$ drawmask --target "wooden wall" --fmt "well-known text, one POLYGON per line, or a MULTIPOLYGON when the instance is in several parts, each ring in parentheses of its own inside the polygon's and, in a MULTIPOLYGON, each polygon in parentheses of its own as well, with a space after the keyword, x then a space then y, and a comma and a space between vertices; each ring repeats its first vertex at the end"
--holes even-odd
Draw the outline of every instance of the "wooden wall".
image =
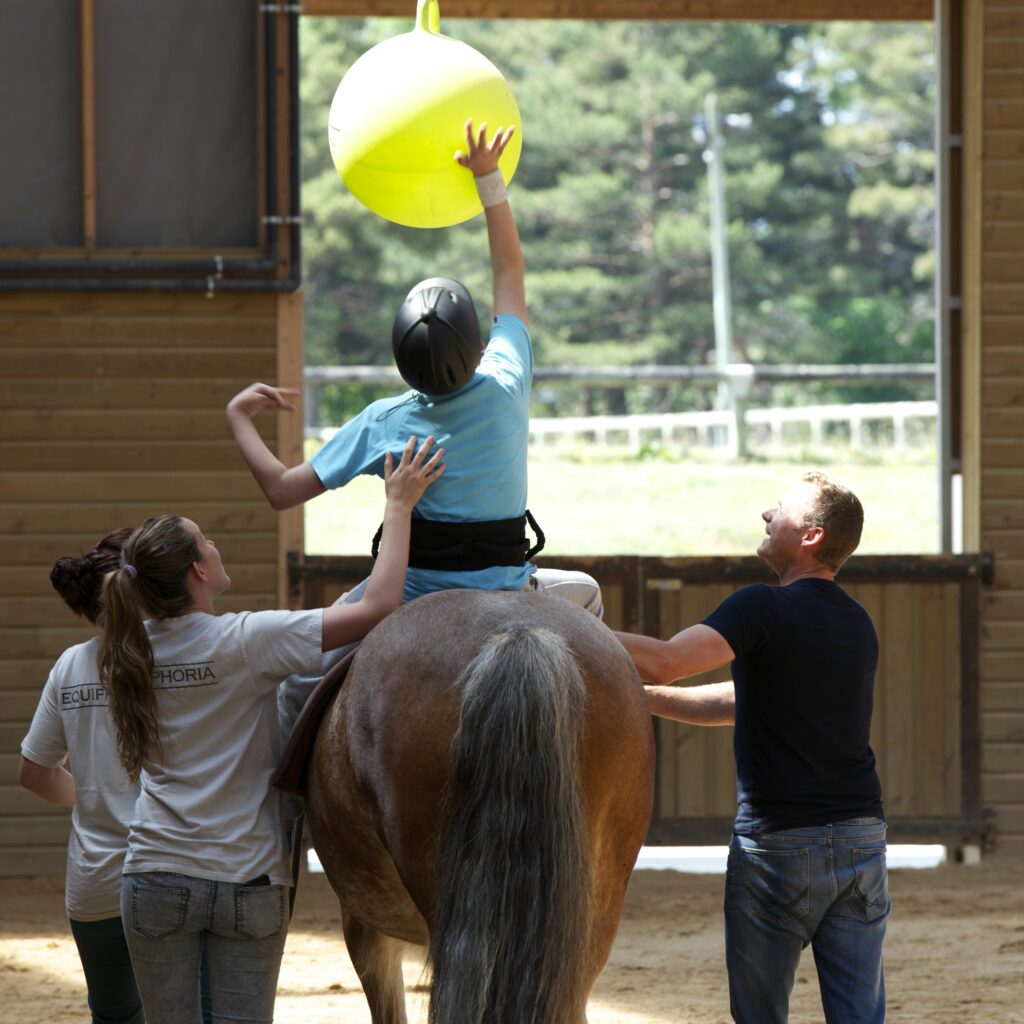
MULTIPOLYGON (((955 847, 980 843, 988 828, 981 809, 978 737, 978 644, 980 595, 990 576, 990 562, 981 556, 855 556, 843 569, 840 584, 867 608, 879 634, 880 656, 876 680, 872 734, 892 842, 933 842, 955 847)), ((605 602, 605 623, 612 627, 666 638, 706 616, 732 592, 750 582, 775 583, 775 577, 757 557, 662 558, 621 555, 609 557, 539 557, 540 565, 562 569, 583 569, 600 580, 605 602)), ((650 842, 671 845, 726 843, 735 810, 735 777, 731 729, 691 727, 660 720, 655 723, 658 740, 656 795, 650 842)), ((294 562, 290 570, 298 603, 316 608, 338 596, 368 574, 369 559, 351 556, 310 556, 294 562)), ((726 669, 693 678, 693 683, 718 681, 729 676, 726 669)))
POLYGON ((963 290, 964 354, 963 368, 965 542, 968 547, 996 554, 995 585, 984 600, 982 634, 982 798, 996 813, 999 853, 1024 858, 1024 398, 1024 3, 1019 0, 987 0, 964 5, 964 286, 963 290))
MULTIPOLYGON (((972 719, 977 694, 962 661, 962 600, 976 600, 977 580, 914 579, 912 575, 874 580, 858 573, 872 559, 854 558, 840 580, 842 587, 868 609, 880 637, 880 655, 874 695, 871 743, 876 756, 892 842, 941 842, 953 847, 980 842, 976 770, 966 777, 963 764, 976 768, 977 748, 961 729, 965 704, 972 719)), ((731 729, 706 729, 659 721, 658 772, 655 833, 669 843, 701 841, 725 843, 735 809, 735 777, 731 729)), ((647 586, 662 584, 646 602, 644 632, 667 637, 708 615, 747 579, 687 580, 685 560, 667 560, 661 579, 647 577, 647 586)), ((728 672, 721 670, 693 679, 695 683, 728 679, 728 672)), ((977 651, 968 645, 968 659, 977 651)))
MULTIPOLYGON (((3 473, 0 489, 0 873, 63 871, 67 815, 17 787, 18 749, 52 663, 65 648, 92 633, 65 608, 49 584, 49 568, 59 555, 84 551, 108 530, 171 510, 192 518, 219 544, 233 584, 218 606, 223 611, 279 606, 286 598, 283 550, 301 544, 301 516, 274 514, 254 484, 228 432, 223 408, 229 398, 251 380, 301 382, 301 298, 297 296, 159 293, 0 293, 0 463, 3 473)), ((301 457, 301 414, 292 425, 282 422, 279 444, 292 461, 301 457)), ((273 439, 278 428, 271 416, 263 427, 273 439)))

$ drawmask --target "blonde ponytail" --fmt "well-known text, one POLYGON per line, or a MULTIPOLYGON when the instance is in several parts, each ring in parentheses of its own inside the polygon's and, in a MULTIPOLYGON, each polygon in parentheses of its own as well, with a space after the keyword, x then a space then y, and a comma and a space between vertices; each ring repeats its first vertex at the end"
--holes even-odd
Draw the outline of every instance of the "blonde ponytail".
POLYGON ((168 515, 149 519, 133 532, 122 548, 122 566, 106 576, 103 587, 104 620, 98 660, 100 680, 108 694, 111 717, 116 730, 118 754, 130 779, 136 782, 142 769, 162 755, 158 704, 153 683, 154 655, 144 623, 147 613, 156 619, 178 616, 190 605, 186 579, 190 566, 200 558, 196 542, 180 517, 168 515))

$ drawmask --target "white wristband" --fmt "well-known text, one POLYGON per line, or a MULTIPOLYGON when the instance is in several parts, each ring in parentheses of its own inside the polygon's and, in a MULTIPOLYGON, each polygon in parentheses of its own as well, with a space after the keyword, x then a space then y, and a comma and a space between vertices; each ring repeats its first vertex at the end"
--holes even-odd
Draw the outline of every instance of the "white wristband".
POLYGON ((507 200, 509 194, 499 167, 492 171, 484 175, 474 177, 475 185, 481 202, 484 208, 497 205, 507 200))

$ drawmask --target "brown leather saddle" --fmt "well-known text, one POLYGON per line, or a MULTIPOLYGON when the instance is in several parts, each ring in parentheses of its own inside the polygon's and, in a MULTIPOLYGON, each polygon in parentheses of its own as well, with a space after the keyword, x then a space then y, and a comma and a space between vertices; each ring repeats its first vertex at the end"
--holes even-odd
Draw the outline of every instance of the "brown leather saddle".
POLYGON ((349 652, 328 671, 312 691, 294 725, 275 773, 270 783, 285 792, 304 796, 310 755, 324 714, 342 685, 358 647, 349 652))

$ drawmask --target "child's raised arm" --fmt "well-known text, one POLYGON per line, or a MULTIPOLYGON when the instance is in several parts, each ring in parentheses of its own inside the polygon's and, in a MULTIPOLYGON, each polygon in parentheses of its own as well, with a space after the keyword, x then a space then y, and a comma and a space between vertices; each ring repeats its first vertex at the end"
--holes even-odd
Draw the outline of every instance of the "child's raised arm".
POLYGON ((254 422, 255 416, 264 411, 280 411, 293 412, 295 407, 290 400, 301 393, 296 389, 275 387, 255 382, 236 395, 229 403, 226 410, 230 428, 238 446, 256 481, 275 510, 289 509, 323 493, 326 488, 308 462, 289 469, 273 454, 259 433, 254 422))
POLYGON ((515 132, 514 126, 500 128, 489 143, 486 138, 487 126, 484 122, 476 132, 470 119, 465 126, 467 149, 455 154, 456 162, 472 171, 485 209, 492 267, 494 315, 511 314, 528 323, 525 293, 525 265, 518 233, 497 161, 515 132))

